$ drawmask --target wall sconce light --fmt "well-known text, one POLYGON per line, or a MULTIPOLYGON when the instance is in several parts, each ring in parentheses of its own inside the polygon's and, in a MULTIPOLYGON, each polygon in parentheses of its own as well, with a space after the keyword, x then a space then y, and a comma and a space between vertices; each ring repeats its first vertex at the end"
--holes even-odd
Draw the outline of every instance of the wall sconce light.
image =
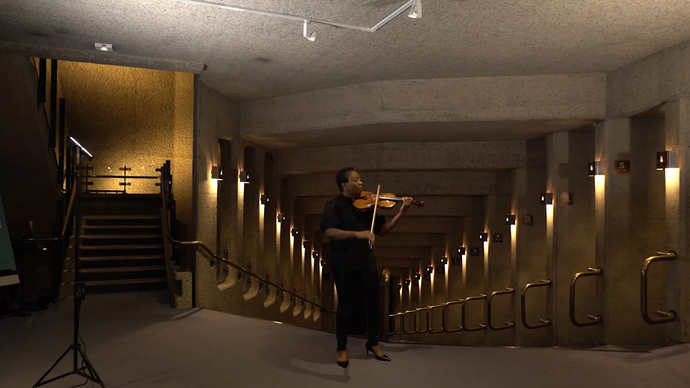
POLYGON ((679 168, 679 151, 667 151, 657 152, 656 161, 656 170, 663 170, 669 168, 679 168))
POLYGON ((429 265, 428 267, 427 265, 426 272, 430 274, 433 273, 433 266, 429 265))
POLYGON ((516 216, 511 214, 507 214, 509 215, 506 215, 506 219, 505 220, 507 225, 515 225, 516 223, 516 216))
POLYGON ((303 240, 303 248, 307 249, 311 246, 310 245, 309 241, 305 240, 304 242, 303 240))
POLYGON ((283 213, 279 213, 277 217, 278 222, 283 222, 287 220, 287 216, 283 213))
POLYGON ((480 238, 479 236, 480 241, 485 242, 489 241, 488 240, 488 233, 480 233, 480 238))
POLYGON ((462 246, 458 246, 458 254, 463 255, 467 254, 466 253, 466 248, 462 246))
POLYGON ((316 260, 320 259, 319 258, 319 253, 318 251, 314 251, 312 254, 313 258, 316 260))
POLYGON ((297 228, 293 228, 291 231, 292 236, 298 236, 299 234, 299 230, 297 228))
POLYGON ((444 265, 448 263, 448 261, 447 257, 441 257, 440 262, 443 266, 444 265))
POLYGON ((212 175, 212 179, 222 181, 223 179, 223 171, 221 167, 219 166, 212 166, 212 170, 211 175, 212 175))
POLYGON ((323 258, 320 262, 320 264, 323 268, 325 266, 326 262, 323 258))
POLYGON ((553 203, 553 194, 551 193, 541 193, 541 198, 540 203, 543 205, 552 205, 553 203))
POLYGON ((396 285, 398 291, 400 291, 402 289, 402 285, 401 283, 397 283, 397 287, 396 285))
POLYGON ((604 175, 605 172, 604 163, 603 161, 599 161, 595 162, 589 162, 588 176, 590 177, 594 177, 596 175, 604 175))
POLYGON ((421 279, 421 275, 420 273, 416 273, 414 276, 415 281, 419 281, 421 279))
POLYGON ((266 195, 261 195, 260 200, 262 205, 266 205, 269 201, 270 203, 270 197, 269 197, 266 195))
POLYGON ((411 282, 409 278, 407 280, 406 278, 404 282, 405 286, 410 286, 411 282))
POLYGON ((240 182, 247 184, 250 182, 250 178, 249 173, 245 171, 241 171, 240 174, 240 182))

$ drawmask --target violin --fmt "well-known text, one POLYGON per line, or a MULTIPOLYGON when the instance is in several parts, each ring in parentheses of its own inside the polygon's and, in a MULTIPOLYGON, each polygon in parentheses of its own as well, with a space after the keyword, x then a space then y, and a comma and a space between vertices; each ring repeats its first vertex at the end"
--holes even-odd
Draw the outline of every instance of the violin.
MULTIPOLYGON (((363 190, 358 198, 354 199, 353 204, 356 209, 360 211, 366 211, 373 210, 376 206, 383 209, 392 209, 398 202, 402 202, 402 198, 398 197, 391 193, 383 193, 378 195, 378 202, 377 199, 377 194, 363 190)), ((415 200, 413 199, 412 203, 418 207, 424 206, 424 202, 415 200)))

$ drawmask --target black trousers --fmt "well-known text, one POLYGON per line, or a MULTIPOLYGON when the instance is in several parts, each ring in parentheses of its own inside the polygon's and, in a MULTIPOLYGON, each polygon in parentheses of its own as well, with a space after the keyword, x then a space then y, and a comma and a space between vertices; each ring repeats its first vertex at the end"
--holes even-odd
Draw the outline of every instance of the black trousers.
POLYGON ((380 296, 379 275, 376 260, 372 258, 364 268, 352 269, 347 268, 341 260, 333 260, 330 264, 338 295, 338 306, 336 314, 336 326, 337 350, 346 350, 348 329, 354 306, 357 286, 362 292, 366 306, 367 330, 368 343, 372 346, 378 345, 379 333, 379 302, 380 296))

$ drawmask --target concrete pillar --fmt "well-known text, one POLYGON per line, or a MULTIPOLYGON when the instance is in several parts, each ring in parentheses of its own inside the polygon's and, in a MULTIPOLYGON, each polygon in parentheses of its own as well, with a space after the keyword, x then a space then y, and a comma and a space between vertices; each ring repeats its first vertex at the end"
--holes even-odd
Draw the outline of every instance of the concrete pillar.
MULTIPOLYGON (((688 289, 690 285, 690 240, 688 236, 690 232, 690 170, 689 165, 686 161, 690 154, 690 100, 678 100, 666 104, 665 141, 665 148, 658 150, 680 151, 680 169, 665 169, 666 209, 666 233, 667 237, 665 251, 673 250, 677 253, 678 259, 668 263, 667 294, 667 304, 664 311, 674 310, 678 315, 678 319, 674 322, 667 325, 669 338, 676 341, 688 342, 690 335, 690 293, 688 289)), ((649 310, 653 312, 658 306, 650 306, 649 310)))
MULTIPOLYGON (((512 277, 511 248, 511 227, 506 224, 506 215, 511 214, 512 200, 511 192, 513 187, 512 172, 496 172, 497 193, 487 196, 486 213, 486 231, 489 235, 489 241, 486 245, 488 261, 485 267, 485 298, 482 302, 488 307, 487 299, 493 291, 500 291, 511 285, 512 277)), ((498 328, 506 321, 514 321, 513 307, 508 297, 497 297, 492 303, 492 320, 498 328)), ((486 327, 489 344, 495 345, 513 345, 515 340, 513 330, 503 330, 493 331, 488 328, 488 309, 482 322, 486 327)), ((469 303, 481 303, 478 301, 472 301, 469 303)))
MULTIPOLYGON (((570 320, 570 299, 571 281, 577 272, 588 272, 588 268, 596 268, 596 245, 594 196, 594 180, 587 175, 587 167, 594 154, 594 132, 556 132, 548 137, 548 176, 554 195, 552 231, 553 239, 547 249, 548 255, 551 259, 549 278, 553 281, 550 287, 553 334, 553 341, 558 346, 594 346, 603 342, 603 322, 596 325, 576 326, 570 320)), ((595 321, 589 319, 588 315, 597 316, 604 313, 598 307, 596 295, 597 287, 597 277, 587 276, 578 278, 575 290, 575 317, 577 322, 587 323, 595 321)), ((596 275, 600 278, 606 274, 596 275)))
MULTIPOLYGON (((605 344, 661 344, 665 342, 666 328, 647 324, 640 315, 640 277, 642 264, 645 258, 666 247, 666 236, 664 176, 656 172, 653 160, 656 151, 664 148, 664 122, 657 120, 612 119, 596 125, 595 155, 605 163, 605 177, 594 177, 598 196, 603 195, 604 207, 599 196, 596 204, 597 229, 597 263, 604 271, 604 308, 605 344), (622 160, 630 160, 630 175, 614 174, 622 160), (599 187, 603 179, 603 190, 599 187)), ((659 263, 649 277, 650 286, 649 301, 654 306, 665 306, 665 289, 666 263, 659 263)))
POLYGON ((526 284, 536 282, 547 277, 546 258, 546 218, 549 205, 541 205, 540 200, 540 194, 545 192, 546 172, 545 168, 520 168, 515 171, 515 188, 514 192, 516 207, 516 224, 512 255, 514 296, 516 344, 520 346, 546 346, 549 342, 549 331, 542 329, 527 329, 521 322, 521 309, 525 308, 525 314, 530 323, 539 322, 539 319, 547 318, 548 310, 545 290, 530 289, 523 307, 520 296, 523 288, 526 284))

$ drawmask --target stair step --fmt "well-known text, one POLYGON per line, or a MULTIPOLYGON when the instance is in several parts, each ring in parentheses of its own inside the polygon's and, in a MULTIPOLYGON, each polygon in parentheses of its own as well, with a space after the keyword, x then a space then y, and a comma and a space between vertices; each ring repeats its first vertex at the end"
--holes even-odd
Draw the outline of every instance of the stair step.
POLYGON ((155 219, 161 219, 160 215, 91 215, 87 216, 82 216, 82 219, 87 220, 91 219, 94 220, 124 220, 155 219))
POLYGON ((163 278, 138 279, 117 280, 95 281, 88 281, 84 283, 88 287, 99 286, 122 285, 138 284, 153 283, 163 283, 167 281, 167 279, 163 277, 163 278))
POLYGON ((130 239, 145 238, 163 238, 163 234, 135 234, 131 235, 83 235, 79 238, 86 239, 127 239, 132 238, 130 239))
POLYGON ((128 272, 146 271, 157 270, 165 270, 164 264, 159 266, 151 266, 129 267, 125 267, 103 268, 94 268, 80 269, 79 272, 84 274, 89 273, 105 273, 128 272))
POLYGON ((79 248, 82 250, 113 250, 136 249, 159 249, 163 248, 163 244, 154 244, 152 245, 119 245, 101 246, 97 245, 93 246, 83 246, 79 248))
POLYGON ((149 260, 162 259, 166 258, 162 255, 140 255, 138 256, 114 256, 92 257, 80 257, 80 261, 91 261, 95 262, 104 261, 133 260, 149 260))

